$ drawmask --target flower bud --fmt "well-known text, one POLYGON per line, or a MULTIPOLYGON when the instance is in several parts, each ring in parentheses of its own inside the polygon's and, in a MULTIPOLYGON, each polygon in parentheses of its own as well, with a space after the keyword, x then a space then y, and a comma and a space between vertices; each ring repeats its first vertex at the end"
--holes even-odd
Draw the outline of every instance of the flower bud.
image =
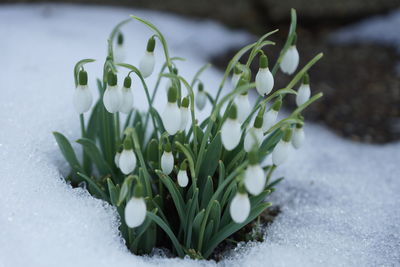
POLYGON ((291 129, 287 129, 285 132, 283 137, 278 143, 275 147, 272 154, 272 158, 273 164, 278 166, 279 165, 283 164, 287 159, 288 158, 290 142, 292 133, 291 129))
POLYGON ((172 172, 174 164, 174 158, 171 150, 171 146, 168 142, 165 146, 165 149, 161 157, 161 168, 164 174, 168 175, 172 172))
POLYGON ((118 112, 121 104, 121 97, 120 92, 117 86, 117 77, 111 70, 108 74, 108 84, 103 96, 103 103, 106 109, 109 113, 113 113, 118 112))
POLYGON ((119 167, 124 174, 129 174, 134 171, 134 170, 136 166, 136 157, 133 151, 132 142, 130 137, 129 136, 125 138, 123 146, 123 150, 121 153, 119 160, 119 167))
POLYGON ((80 114, 87 112, 91 107, 93 99, 89 88, 87 85, 87 72, 83 70, 81 70, 78 75, 78 85, 75 90, 74 92, 73 99, 74 107, 77 113, 80 114))
POLYGON ((261 116, 257 116, 254 123, 254 126, 247 131, 244 141, 244 148, 246 152, 250 152, 253 148, 257 148, 258 149, 263 140, 263 129, 262 131, 263 117, 261 116))
POLYGON ((298 124, 294 130, 293 133, 292 142, 292 146, 293 144, 294 148, 299 149, 302 145, 304 143, 305 137, 304 129, 303 129, 302 125, 298 124))
POLYGON ((124 81, 124 85, 121 89, 121 103, 119 111, 120 111, 126 114, 129 114, 133 107, 133 96, 131 86, 131 78, 128 76, 127 76, 124 81))
POLYGON ((177 178, 179 186, 182 187, 186 187, 188 184, 189 178, 188 180, 187 169, 187 165, 185 160, 181 165, 178 174, 177 178))
POLYGON ((250 105, 247 91, 246 93, 241 94, 236 97, 235 100, 237 106, 238 118, 239 122, 242 123, 245 121, 248 116, 250 112, 250 105))
POLYGON ((151 37, 148 42, 145 54, 142 58, 139 63, 139 69, 143 77, 144 78, 145 78, 149 77, 152 73, 154 69, 155 63, 154 53, 155 43, 155 38, 151 37))
POLYGON ((233 104, 230 109, 228 118, 226 119, 221 128, 221 136, 222 142, 226 150, 232 150, 239 144, 241 137, 242 133, 241 129, 240 124, 237 119, 237 109, 235 105, 233 104))
POLYGON ((122 63, 125 59, 125 51, 123 43, 124 43, 124 38, 122 33, 120 32, 119 31, 117 38, 117 42, 116 46, 114 50, 114 61, 117 63, 122 63))
POLYGON ((207 97, 204 91, 204 87, 202 83, 200 82, 198 86, 198 91, 195 97, 196 107, 200 110, 202 110, 205 106, 207 101, 207 97))
POLYGON ((258 156, 258 150, 254 150, 249 153, 249 165, 246 170, 245 173, 244 183, 247 190, 247 191, 253 195, 257 195, 259 194, 264 190, 266 179, 264 172, 259 163, 258 156))
POLYGON ((177 104, 177 89, 174 87, 170 87, 169 91, 168 92, 168 101, 163 113, 161 115, 164 127, 166 130, 170 135, 174 135, 180 128, 181 124, 181 111, 177 104))
POLYGON ((296 45, 297 36, 295 35, 293 39, 292 44, 286 52, 283 57, 280 66, 281 71, 289 75, 293 74, 297 68, 299 63, 299 54, 296 45))
POLYGON ((133 228, 140 226, 144 221, 146 217, 146 204, 142 195, 142 186, 138 183, 135 187, 135 193, 133 197, 129 200, 125 208, 125 221, 128 227, 133 228))
POLYGON ((260 64, 259 62, 260 67, 257 74, 255 79, 256 85, 256 89, 259 94, 259 95, 263 96, 270 93, 274 85, 274 78, 268 67, 268 61, 266 56, 262 55, 260 58, 260 64))
POLYGON ((181 117, 180 130, 183 131, 185 130, 188 122, 189 116, 189 111, 188 107, 189 105, 189 101, 188 97, 184 97, 186 98, 183 98, 182 103, 180 108, 181 112, 181 117))
POLYGON ((264 114, 263 127, 263 131, 267 131, 275 124, 278 114, 279 111, 281 107, 282 102, 281 100, 277 100, 268 111, 264 114))
POLYGON ((242 192, 245 190, 240 190, 233 198, 230 204, 230 214, 233 221, 237 223, 243 223, 248 217, 250 213, 251 205, 250 206, 250 201, 246 192, 242 192))
POLYGON ((242 74, 242 72, 238 66, 235 66, 231 81, 233 88, 236 88, 242 74))
POLYGON ((303 78, 302 84, 300 86, 297 93, 296 98, 296 102, 297 106, 301 106, 302 105, 309 100, 311 93, 310 89, 309 78, 308 74, 305 74, 303 78))

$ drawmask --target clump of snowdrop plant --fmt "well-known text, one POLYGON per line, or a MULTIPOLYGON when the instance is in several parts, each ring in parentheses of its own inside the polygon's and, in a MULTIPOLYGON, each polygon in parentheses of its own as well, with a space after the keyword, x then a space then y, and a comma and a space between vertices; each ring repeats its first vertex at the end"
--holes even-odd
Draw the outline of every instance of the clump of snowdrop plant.
POLYGON ((257 41, 242 48, 230 61, 218 88, 208 88, 206 80, 201 81, 201 74, 209 65, 202 67, 190 82, 179 74, 177 62, 182 58, 171 57, 166 40, 160 31, 151 23, 135 16, 118 24, 111 33, 108 42, 108 51, 103 66, 103 75, 97 82, 99 97, 92 107, 92 95, 88 85, 94 86, 84 66, 96 60, 85 59, 78 62, 74 69, 75 89, 73 97, 74 106, 80 118, 81 138, 76 142, 82 146, 82 156, 77 155, 67 138, 59 132, 53 133, 61 151, 72 170, 68 178, 74 185, 86 183, 86 188, 93 196, 104 200, 114 206, 120 217, 120 230, 128 248, 135 254, 150 253, 154 247, 165 247, 181 258, 187 255, 193 258, 208 259, 219 244, 236 232, 259 217, 271 204, 265 200, 283 178, 271 180, 274 169, 286 162, 293 147, 297 149, 305 142, 304 119, 301 114, 306 107, 319 98, 321 94, 310 95, 308 71, 323 55, 318 54, 300 69, 285 88, 274 88, 274 78, 279 68, 286 74, 292 74, 298 67, 299 56, 296 47, 296 12, 292 10, 292 22, 287 38, 276 63, 267 62, 268 46, 276 44, 268 39, 276 30, 266 34, 257 41), (138 66, 123 62, 126 56, 120 51, 130 51, 124 42, 121 28, 131 21, 139 21, 152 30, 155 34, 149 37, 144 55, 138 66), (145 90, 146 99, 137 101, 147 101, 149 109, 139 110, 134 106, 135 92, 131 87, 134 82, 136 90, 145 90), (287 115, 278 116, 286 98, 296 98, 298 107, 287 115), (167 83, 167 94, 163 89, 160 93, 165 99, 162 107, 156 107, 154 101, 161 79, 167 83), (259 60, 259 71, 253 75, 249 67, 253 60, 259 60), (197 116, 200 110, 204 113, 206 104, 212 108, 201 122, 197 116), (154 75, 157 81, 152 89, 146 78, 154 75), (248 95, 258 93, 257 101, 250 101, 248 95), (231 75, 232 83, 223 90, 225 83, 231 75), (245 61, 241 56, 249 51, 249 58, 245 61), (272 158, 272 164, 265 160, 268 156, 272 158), (298 91, 292 89, 300 83, 298 91))

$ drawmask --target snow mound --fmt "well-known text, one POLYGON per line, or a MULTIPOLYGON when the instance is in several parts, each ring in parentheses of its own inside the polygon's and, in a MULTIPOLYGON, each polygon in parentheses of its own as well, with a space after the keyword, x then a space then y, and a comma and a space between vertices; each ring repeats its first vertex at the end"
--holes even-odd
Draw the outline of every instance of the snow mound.
MULTIPOLYGON (((187 61, 177 63, 184 76, 191 77, 207 60, 204 56, 220 52, 229 46, 235 46, 248 42, 251 36, 242 32, 231 31, 211 21, 196 21, 160 13, 139 10, 61 5, 2 5, 0 9, 0 26, 2 61, 0 112, 0 267, 39 266, 122 266, 214 266, 215 262, 174 259, 167 259, 161 256, 141 257, 129 254, 118 232, 118 221, 114 209, 101 201, 93 198, 81 189, 73 189, 63 181, 62 176, 67 167, 51 134, 55 130, 65 133, 70 140, 75 140, 79 133, 79 120, 72 107, 73 80, 72 69, 77 60, 88 57, 102 59, 106 50, 106 39, 113 26, 129 14, 135 14, 150 20, 164 32, 170 45, 172 55, 187 57, 187 61)), ((400 264, 400 225, 399 199, 400 183, 397 167, 400 157, 400 143, 383 146, 361 145, 342 140, 321 127, 307 124, 307 144, 290 159, 276 174, 287 177, 273 197, 275 203, 281 205, 283 211, 270 228, 266 242, 242 245, 218 265, 224 266, 366 266, 394 266, 400 264)), ((138 23, 131 23, 125 26, 128 62, 137 63, 152 32, 138 23)), ((203 78, 207 89, 216 88, 222 73, 212 69, 205 72, 203 78)), ((94 92, 95 77, 99 77, 102 61, 87 65, 90 86, 94 92)), ((135 105, 145 107, 144 94, 135 80, 135 105)), ((167 100, 160 98, 157 105, 162 105, 167 100)), ((156 54, 161 55, 161 48, 157 45, 156 54)), ((158 59, 156 70, 162 63, 158 59)))

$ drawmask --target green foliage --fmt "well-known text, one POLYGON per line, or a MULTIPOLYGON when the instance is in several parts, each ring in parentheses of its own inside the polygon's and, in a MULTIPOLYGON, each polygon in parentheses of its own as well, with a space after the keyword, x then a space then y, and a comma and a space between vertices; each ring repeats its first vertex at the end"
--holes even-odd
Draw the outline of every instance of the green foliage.
MULTIPOLYGON (((276 166, 264 166, 266 183, 261 193, 250 197, 251 209, 246 220, 240 223, 233 221, 229 212, 230 203, 238 192, 238 187, 243 181, 243 172, 249 166, 248 155, 243 148, 243 134, 239 145, 232 151, 226 150, 221 139, 221 128, 228 116, 227 112, 221 113, 221 108, 225 103, 229 107, 233 105, 235 97, 254 88, 256 84, 248 82, 241 84, 225 95, 221 96, 225 82, 236 66, 242 70, 245 75, 250 75, 249 66, 263 48, 274 43, 266 39, 278 30, 272 31, 264 35, 256 42, 246 46, 237 53, 229 63, 215 98, 207 92, 208 103, 212 106, 210 115, 202 122, 196 121, 194 85, 200 82, 200 76, 210 65, 203 66, 194 76, 190 83, 175 71, 176 66, 174 61, 184 59, 175 57, 170 59, 167 43, 163 35, 153 24, 138 17, 133 16, 114 27, 108 42, 108 53, 105 61, 103 78, 97 82, 100 97, 92 109, 86 127, 83 115, 81 115, 82 137, 76 142, 83 147, 82 163, 80 163, 68 139, 60 133, 53 133, 63 155, 74 173, 74 181, 86 183, 88 191, 93 195, 106 201, 116 207, 121 219, 120 229, 129 249, 135 254, 150 253, 153 248, 160 246, 166 247, 180 257, 187 255, 193 258, 207 259, 220 243, 258 217, 272 203, 264 202, 265 198, 274 191, 274 187, 282 178, 270 182, 271 175, 276 166), (144 24, 154 31, 154 37, 160 41, 164 52, 165 62, 158 76, 157 82, 152 92, 149 88, 139 68, 127 63, 116 64, 113 59, 113 44, 120 28, 132 20, 136 20, 144 24), (102 101, 107 85, 107 73, 111 71, 117 73, 117 66, 128 70, 139 77, 142 86, 145 91, 149 109, 142 113, 133 109, 121 124, 119 112, 112 114, 108 112, 102 101), (180 131, 172 136, 168 134, 161 115, 152 105, 161 79, 171 79, 171 84, 178 89, 178 107, 182 97, 188 96, 191 126, 188 131, 180 131), (137 227, 129 228, 125 221, 125 206, 134 197, 143 197, 147 208, 144 221, 137 227), (124 174, 115 162, 115 157, 121 155, 121 146, 127 138, 133 143, 133 152, 137 160, 136 167, 130 174, 124 174), (166 145, 171 146, 174 162, 174 169, 169 174, 163 173, 161 159, 166 145), (182 162, 187 162, 188 187, 180 187, 176 180, 182 162), (247 51, 251 53, 245 66, 238 62, 247 51)), ((317 94, 286 118, 278 122, 264 133, 265 138, 257 149, 260 163, 270 155, 276 145, 282 138, 283 130, 304 123, 300 114, 303 109, 319 98, 322 94, 317 94)), ((267 105, 290 94, 296 94, 293 88, 307 72, 323 55, 319 54, 301 69, 286 87, 275 91, 267 97, 259 97, 247 118, 241 126, 244 132, 249 125, 254 114, 267 105)), ((276 73, 283 56, 294 38, 296 27, 296 13, 292 9, 292 21, 289 33, 279 58, 272 69, 272 74, 276 73)), ((85 59, 78 62, 74 69, 74 78, 77 86, 78 74, 85 64, 95 61, 91 59, 85 59)))

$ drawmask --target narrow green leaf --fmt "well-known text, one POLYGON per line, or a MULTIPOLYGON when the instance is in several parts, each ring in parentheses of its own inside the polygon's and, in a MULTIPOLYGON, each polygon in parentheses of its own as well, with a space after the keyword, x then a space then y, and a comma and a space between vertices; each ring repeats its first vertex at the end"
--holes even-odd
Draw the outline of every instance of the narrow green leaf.
POLYGON ((84 147, 84 152, 87 153, 87 154, 94 163, 96 166, 101 176, 112 175, 113 175, 111 168, 108 164, 104 159, 101 153, 93 141, 89 139, 85 138, 82 138, 76 141, 84 147))
POLYGON ((107 182, 110 198, 111 204, 115 206, 118 206, 118 198, 119 194, 117 189, 114 184, 110 178, 107 178, 107 182))
POLYGON ((214 221, 214 227, 212 231, 213 234, 215 234, 219 228, 221 215, 221 207, 218 201, 216 200, 214 200, 214 203, 211 209, 210 214, 210 220, 214 221))
POLYGON ((78 161, 75 153, 70 143, 66 137, 60 133, 56 132, 52 132, 60 149, 64 157, 67 161, 72 169, 76 172, 80 172, 83 173, 83 169, 79 162, 78 161))
POLYGON ((125 179, 123 183, 119 194, 117 206, 120 206, 122 203, 126 198, 129 192, 131 191, 133 178, 134 178, 133 176, 129 176, 129 177, 125 179))
POLYGON ((91 178, 82 173, 79 172, 76 174, 86 181, 97 194, 99 196, 100 196, 103 200, 110 201, 110 199, 107 194, 103 191, 95 181, 91 178))
POLYGON ((225 166, 223 162, 224 161, 219 160, 219 173, 218 184, 218 188, 221 185, 224 180, 225 176, 225 166))
POLYGON ((199 179, 203 179, 208 176, 209 176, 213 177, 216 170, 217 169, 222 150, 222 145, 221 136, 219 132, 207 147, 205 154, 204 159, 199 172, 199 179))
POLYGON ((201 204, 200 208, 206 208, 209 203, 211 198, 214 193, 213 182, 211 176, 208 176, 207 179, 206 183, 203 190, 201 200, 201 204))

